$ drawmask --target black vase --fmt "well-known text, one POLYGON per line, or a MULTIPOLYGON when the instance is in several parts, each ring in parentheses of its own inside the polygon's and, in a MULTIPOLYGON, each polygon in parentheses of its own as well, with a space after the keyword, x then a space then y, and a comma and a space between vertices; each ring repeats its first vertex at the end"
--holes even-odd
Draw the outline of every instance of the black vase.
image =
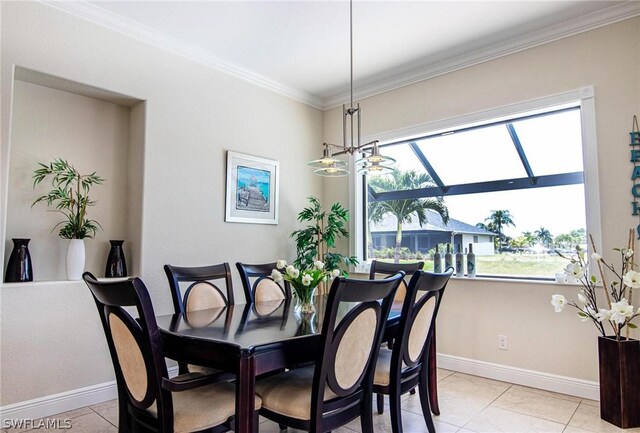
POLYGON ((31 239, 12 238, 14 246, 9 258, 5 275, 5 282, 26 282, 33 281, 33 271, 30 253, 28 249, 28 244, 31 239))
POLYGON ((124 253, 122 247, 124 240, 109 240, 111 246, 106 265, 105 273, 105 277, 109 278, 122 277, 127 276, 127 270, 125 258, 124 253))

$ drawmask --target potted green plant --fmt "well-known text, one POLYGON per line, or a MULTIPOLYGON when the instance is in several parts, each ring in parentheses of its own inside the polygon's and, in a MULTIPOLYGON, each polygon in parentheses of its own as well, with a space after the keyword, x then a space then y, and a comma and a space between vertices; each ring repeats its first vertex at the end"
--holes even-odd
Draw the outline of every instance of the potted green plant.
POLYGON ((339 203, 334 203, 328 212, 323 210, 318 198, 308 196, 311 206, 304 209, 298 215, 298 221, 311 223, 304 228, 296 231, 290 235, 296 240, 297 257, 294 264, 297 269, 312 269, 315 262, 323 262, 325 270, 330 273, 338 268, 343 275, 347 275, 347 271, 340 268, 341 265, 357 265, 359 260, 354 256, 347 256, 334 251, 337 239, 350 237, 346 227, 349 216, 348 211, 339 203))
POLYGON ((74 166, 64 159, 58 158, 48 164, 38 163, 38 168, 34 171, 33 180, 34 188, 46 178, 51 178, 52 189, 46 194, 39 197, 33 202, 32 206, 40 202, 46 202, 49 207, 55 207, 55 211, 65 216, 64 220, 55 225, 52 231, 61 226, 59 236, 64 239, 69 239, 66 257, 66 271, 68 280, 80 280, 83 271, 85 259, 84 238, 93 238, 101 225, 95 220, 87 218, 87 208, 95 205, 96 201, 89 199, 89 193, 92 186, 102 184, 105 180, 94 172, 90 174, 81 174, 74 166))

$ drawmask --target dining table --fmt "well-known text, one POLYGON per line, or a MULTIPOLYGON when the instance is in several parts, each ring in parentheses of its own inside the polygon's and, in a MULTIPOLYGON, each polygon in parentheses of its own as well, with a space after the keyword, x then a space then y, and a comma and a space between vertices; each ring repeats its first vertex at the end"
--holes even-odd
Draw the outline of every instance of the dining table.
MULTIPOLYGON (((326 294, 314 297, 315 313, 300 313, 295 308, 295 300, 289 299, 230 305, 223 307, 174 314, 160 315, 156 317, 166 357, 181 362, 214 368, 236 374, 236 408, 235 433, 253 433, 255 425, 255 383, 258 376, 315 361, 321 359, 321 331, 327 299, 326 294)), ((388 318, 386 332, 391 335, 400 318, 401 303, 394 303, 388 318)), ((350 309, 350 305, 340 305, 339 315, 344 315, 350 309)))

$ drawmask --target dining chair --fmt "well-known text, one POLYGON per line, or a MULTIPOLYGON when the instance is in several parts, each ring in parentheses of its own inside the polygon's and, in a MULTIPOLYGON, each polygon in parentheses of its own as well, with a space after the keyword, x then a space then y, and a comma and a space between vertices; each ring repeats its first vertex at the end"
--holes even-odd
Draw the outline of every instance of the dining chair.
POLYGON ((370 271, 369 278, 373 280, 374 279, 385 278, 402 270, 405 274, 405 280, 403 280, 397 290, 394 298, 394 302, 403 302, 405 295, 407 286, 406 281, 412 277, 413 273, 423 268, 424 262, 422 261, 406 263, 392 263, 373 260, 370 266, 370 271))
POLYGON ((240 275, 247 303, 251 303, 265 301, 271 301, 291 298, 291 290, 289 282, 283 281, 282 285, 274 281, 271 277, 271 273, 276 267, 276 262, 263 264, 249 264, 237 262, 236 265, 240 275))
POLYGON ((165 264, 164 269, 169 282, 175 313, 221 307, 234 304, 234 295, 231 272, 229 264, 225 262, 220 264, 197 267, 184 267, 165 264), (183 294, 181 283, 189 284, 183 294), (224 290, 217 286, 224 282, 224 290))
POLYGON ((432 418, 429 397, 429 379, 430 367, 429 358, 433 355, 429 349, 436 318, 445 288, 453 272, 453 268, 449 267, 444 273, 431 273, 420 270, 414 273, 409 283, 402 309, 399 326, 393 348, 380 350, 375 370, 373 390, 377 395, 377 404, 378 412, 383 414, 383 395, 389 395, 390 403, 391 424, 393 433, 402 433, 402 425, 400 403, 401 396, 417 386, 424 418, 429 432, 434 433, 435 429, 432 418))
MULTIPOLYGON (((175 312, 184 314, 196 311, 223 307, 234 304, 234 295, 230 265, 226 263, 196 267, 184 267, 165 264, 164 270, 168 279, 175 312), (219 288, 220 283, 224 283, 224 289, 219 288), (184 293, 182 288, 186 286, 184 293)), ((207 367, 187 364, 178 362, 180 375, 192 372, 198 372, 206 374, 220 373, 220 371, 207 367)))
POLYGON ((256 385, 256 392, 262 399, 261 415, 284 426, 320 433, 333 430, 360 416, 363 433, 373 433, 372 406, 372 387, 373 375, 383 329, 391 307, 393 296, 405 273, 401 272, 385 280, 358 280, 341 277, 334 279, 328 296, 319 344, 320 359, 314 365, 287 371, 258 381, 256 385))
MULTIPOLYGON (((206 431, 216 433, 232 429, 235 410, 235 384, 228 382, 220 382, 218 377, 192 373, 169 379, 163 349, 163 345, 148 290, 138 277, 122 281, 98 281, 90 272, 84 272, 83 278, 94 298, 105 334, 115 372, 118 396, 119 432, 155 431, 160 432, 195 432, 206 431)), ((261 398, 256 397, 256 408, 260 408, 261 398)), ((256 424, 258 414, 256 410, 256 424)))

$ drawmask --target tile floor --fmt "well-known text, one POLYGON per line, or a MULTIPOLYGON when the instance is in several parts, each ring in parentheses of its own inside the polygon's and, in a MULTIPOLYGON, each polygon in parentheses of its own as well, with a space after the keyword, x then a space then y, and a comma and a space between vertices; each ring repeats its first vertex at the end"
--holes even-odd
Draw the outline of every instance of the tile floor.
MULTIPOLYGON (((600 419, 598 402, 497 381, 438 369, 440 416, 434 417, 437 433, 483 433, 496 432, 519 433, 610 433, 617 432, 640 433, 640 428, 622 430, 600 419)), ((117 413, 116 400, 103 403, 48 417, 50 419, 71 419, 73 433, 117 433, 117 413)), ((418 395, 408 395, 403 396, 402 411, 404 433, 423 433, 427 431, 421 412, 418 395)), ((383 415, 374 414, 375 433, 391 432, 388 408, 383 415)), ((259 433, 279 433, 279 428, 275 423, 262 419, 259 433)), ((359 419, 338 430, 335 433, 357 433, 361 432, 359 419)), ((41 429, 27 430, 32 433, 58 431, 41 429)), ((22 433, 26 430, 10 429, 2 433, 22 433)), ((296 429, 289 429, 289 433, 297 433, 296 429)))

